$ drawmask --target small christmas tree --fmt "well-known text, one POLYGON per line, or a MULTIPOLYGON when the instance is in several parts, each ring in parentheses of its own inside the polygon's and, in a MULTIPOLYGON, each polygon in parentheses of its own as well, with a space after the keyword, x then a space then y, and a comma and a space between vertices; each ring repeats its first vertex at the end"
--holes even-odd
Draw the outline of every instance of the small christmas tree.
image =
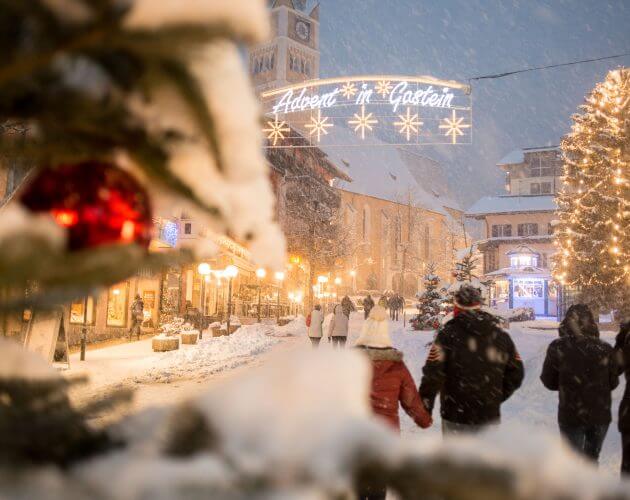
POLYGON ((465 284, 469 284, 480 290, 482 295, 490 282, 482 282, 479 276, 475 272, 479 259, 475 254, 473 245, 471 246, 467 253, 455 264, 455 268, 452 274, 456 281, 447 288, 448 299, 446 307, 449 312, 452 310, 454 294, 465 284))
POLYGON ((425 291, 418 297, 419 301, 417 305, 419 312, 410 322, 415 330, 420 330, 437 329, 440 324, 440 317, 443 312, 443 305, 447 298, 438 290, 440 282, 440 278, 435 273, 435 265, 432 264, 428 266, 427 273, 424 278, 424 283, 425 291))
POLYGON ((571 131, 563 140, 561 146, 564 158, 564 171, 563 188, 558 198, 559 214, 556 236, 558 250, 554 275, 560 283, 580 290, 580 299, 595 308, 612 308, 627 312, 630 308, 630 301, 627 288, 630 271, 629 263, 630 255, 630 191, 627 176, 630 153, 630 69, 624 68, 609 72, 604 82, 597 85, 581 107, 582 113, 573 116, 574 124, 571 131))

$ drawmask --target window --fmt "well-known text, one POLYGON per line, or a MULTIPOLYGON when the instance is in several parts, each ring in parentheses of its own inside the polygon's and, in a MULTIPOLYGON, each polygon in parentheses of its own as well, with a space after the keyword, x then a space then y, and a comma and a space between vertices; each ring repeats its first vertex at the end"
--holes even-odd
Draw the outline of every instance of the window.
POLYGON ((370 218, 369 207, 365 206, 363 210, 362 225, 362 231, 363 241, 366 242, 369 240, 370 222, 370 218))
POLYGON ((547 268, 548 266, 548 262, 547 255, 546 253, 542 253, 542 266, 543 268, 547 268))
POLYGON ((495 271, 498 267, 497 258, 497 254, 495 249, 489 249, 484 255, 485 273, 495 271))
POLYGON ((128 305, 128 282, 124 282, 110 288, 108 291, 107 306, 107 311, 106 326, 121 327, 126 326, 127 311, 128 305))
MULTIPOLYGON (((83 324, 85 319, 84 312, 85 303, 84 299, 71 303, 70 314, 70 324, 83 324)), ((95 301, 93 297, 87 297, 87 316, 86 325, 95 325, 95 301)))
POLYGON ((543 298, 544 281, 542 279, 530 278, 518 278, 513 280, 513 296, 516 298, 526 299, 543 298))
POLYGON ((541 187, 540 183, 531 183, 530 186, 530 194, 534 195, 538 195, 541 194, 541 187))
POLYGON ((511 267, 538 267, 538 254, 527 254, 519 254, 510 256, 510 263, 511 267))
POLYGON ((552 223, 548 223, 547 231, 549 235, 553 235, 554 233, 554 227, 552 223))
POLYGON ((540 190, 541 194, 551 194, 552 192, 552 186, 551 182, 544 182, 540 184, 540 190))
POLYGON ((492 225, 492 237, 511 237, 512 235, 512 228, 511 224, 504 224, 502 225, 492 225))
POLYGON ((192 234, 192 223, 185 223, 184 228, 184 232, 187 236, 188 235, 192 234))
POLYGON ((425 226, 424 235, 424 246, 423 253, 424 259, 428 261, 430 258, 430 230, 429 225, 425 226))
POLYGON ((523 224, 518 224, 518 236, 533 236, 538 235, 538 224, 534 223, 525 223, 523 224))

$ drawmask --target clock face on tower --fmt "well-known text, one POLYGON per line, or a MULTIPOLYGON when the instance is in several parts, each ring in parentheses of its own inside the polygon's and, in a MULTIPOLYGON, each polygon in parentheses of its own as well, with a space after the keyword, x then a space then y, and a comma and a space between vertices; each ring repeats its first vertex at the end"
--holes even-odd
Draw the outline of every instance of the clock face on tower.
POLYGON ((304 41, 308 41, 310 36, 310 24, 302 20, 298 20, 295 25, 295 32, 298 37, 304 41))

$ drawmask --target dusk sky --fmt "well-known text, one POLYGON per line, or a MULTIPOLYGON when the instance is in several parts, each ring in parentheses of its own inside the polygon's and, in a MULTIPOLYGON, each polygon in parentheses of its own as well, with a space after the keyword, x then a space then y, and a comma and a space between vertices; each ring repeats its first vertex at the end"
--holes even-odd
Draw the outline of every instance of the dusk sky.
MULTIPOLYGON (((321 0, 321 77, 362 74, 432 75, 441 78, 465 81, 470 77, 530 67, 630 52, 630 2, 626 0, 609 1, 593 0, 512 0, 442 0, 438 1, 414 0, 321 0)), ((596 83, 603 80, 608 71, 621 65, 630 66, 630 55, 616 59, 521 74, 500 79, 473 82, 473 145, 430 147, 419 148, 422 153, 442 161, 454 191, 466 207, 484 194, 500 192, 503 184, 502 172, 494 165, 505 155, 516 148, 555 145, 570 128, 570 117, 596 83)))

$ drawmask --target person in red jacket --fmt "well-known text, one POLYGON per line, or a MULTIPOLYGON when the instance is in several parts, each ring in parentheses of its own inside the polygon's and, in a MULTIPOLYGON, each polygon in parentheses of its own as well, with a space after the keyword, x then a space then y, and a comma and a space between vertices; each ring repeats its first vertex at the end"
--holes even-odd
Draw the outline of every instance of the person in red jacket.
MULTIPOLYGON (((399 404, 420 428, 429 428, 432 424, 432 418, 424 406, 421 397, 416 388, 413 378, 403 360, 403 353, 392 347, 392 343, 389 334, 387 312, 382 306, 377 305, 371 310, 368 318, 364 324, 362 332, 356 343, 356 347, 366 354, 372 363, 372 379, 370 396, 372 409, 375 415, 381 418, 393 429, 400 432, 399 409, 399 404)), ((373 483, 361 485, 358 498, 374 500, 386 498, 386 484, 373 483)))

